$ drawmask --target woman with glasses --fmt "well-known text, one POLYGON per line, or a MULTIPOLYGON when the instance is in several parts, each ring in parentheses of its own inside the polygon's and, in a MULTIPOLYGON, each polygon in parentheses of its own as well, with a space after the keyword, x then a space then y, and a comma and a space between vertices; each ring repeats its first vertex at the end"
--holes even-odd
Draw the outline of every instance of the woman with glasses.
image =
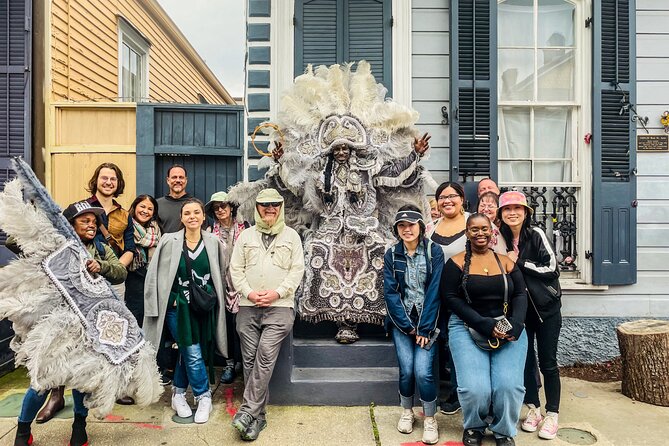
POLYGON ((518 266, 524 277, 530 302, 526 323, 529 346, 525 366, 525 402, 530 409, 520 428, 530 433, 539 430, 538 437, 545 439, 553 439, 557 436, 559 407, 561 388, 557 357, 558 341, 562 323, 561 310, 561 292, 557 259, 554 250, 545 234, 540 228, 531 226, 532 208, 528 206, 526 196, 520 191, 510 191, 500 195, 500 207, 498 211, 502 221, 500 231, 510 249, 508 255, 518 266), (546 396, 546 416, 542 418, 536 375, 536 353, 538 353, 539 367, 544 379, 544 388, 546 396), (537 350, 535 354, 534 343, 535 336, 537 343, 537 350))
POLYGON ((470 216, 466 223, 466 246, 465 251, 451 257, 444 269, 440 286, 440 293, 445 305, 453 312, 448 321, 449 341, 458 378, 458 395, 462 404, 464 429, 462 441, 465 446, 481 446, 485 428, 494 433, 496 446, 513 446, 524 393, 522 370, 527 349, 527 337, 524 330, 524 323, 527 306, 527 297, 522 274, 510 258, 492 251, 489 247, 492 230, 490 221, 485 215, 476 213, 470 216), (482 338, 485 349, 474 340, 474 336, 482 338), (493 421, 487 420, 490 414, 493 421))
POLYGON ((499 195, 491 191, 483 193, 479 198, 478 206, 477 212, 486 215, 492 223, 492 227, 491 248, 500 253, 506 253, 506 244, 501 236, 499 231, 500 223, 497 213, 499 202, 499 195))
POLYGON ((193 419, 195 423, 207 423, 212 407, 210 383, 214 381, 213 361, 216 348, 225 357, 228 353, 224 297, 225 289, 221 271, 225 270, 226 263, 219 241, 214 235, 202 230, 205 215, 204 204, 195 198, 189 198, 183 202, 181 210, 182 230, 162 236, 148 269, 146 281, 143 330, 147 341, 156 346, 161 345, 162 334, 166 329, 179 347, 179 356, 174 373, 171 405, 179 418, 189 418, 194 414, 186 398, 186 389, 191 386, 197 409, 193 419), (216 298, 216 304, 208 312, 193 304, 196 291, 201 296, 205 293, 216 298))
POLYGON ((237 220, 238 205, 228 199, 228 193, 221 191, 213 194, 205 207, 205 211, 209 217, 213 218, 215 223, 206 230, 218 237, 225 260, 226 268, 221 272, 224 278, 226 286, 225 303, 225 309, 228 343, 230 354, 226 361, 226 366, 222 369, 221 382, 228 385, 234 381, 236 374, 235 368, 238 364, 241 369, 242 358, 239 337, 235 329, 236 323, 236 315, 239 310, 240 293, 236 290, 232 282, 228 265, 234 245, 242 231, 250 226, 248 222, 237 220))

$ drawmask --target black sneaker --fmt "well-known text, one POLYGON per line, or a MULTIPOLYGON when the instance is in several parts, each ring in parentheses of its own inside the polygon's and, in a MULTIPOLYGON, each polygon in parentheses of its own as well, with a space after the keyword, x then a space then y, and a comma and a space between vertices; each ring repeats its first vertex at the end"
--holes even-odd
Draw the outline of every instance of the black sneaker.
POLYGON ((451 415, 455 414, 461 410, 461 406, 457 397, 453 398, 449 398, 448 400, 440 402, 439 407, 440 405, 440 412, 447 415, 451 415))
POLYGON ((238 411, 233 418, 232 422, 232 426, 239 431, 240 435, 243 437, 246 431, 253 422, 254 420, 253 416, 247 413, 242 411, 238 411))
POLYGON ((266 420, 262 419, 254 419, 253 421, 246 430, 241 436, 242 439, 246 441, 253 441, 257 439, 260 433, 267 425, 266 420))
POLYGON ((236 375, 235 370, 233 365, 228 365, 223 368, 223 369, 221 377, 221 383, 225 384, 229 384, 233 383, 236 375))
POLYGON ((464 446, 481 446, 483 437, 484 437, 483 432, 476 430, 468 429, 463 432, 463 436, 462 441, 464 446))
POLYGON ((515 446, 515 440, 511 437, 503 437, 501 438, 495 438, 495 440, 496 446, 515 446))

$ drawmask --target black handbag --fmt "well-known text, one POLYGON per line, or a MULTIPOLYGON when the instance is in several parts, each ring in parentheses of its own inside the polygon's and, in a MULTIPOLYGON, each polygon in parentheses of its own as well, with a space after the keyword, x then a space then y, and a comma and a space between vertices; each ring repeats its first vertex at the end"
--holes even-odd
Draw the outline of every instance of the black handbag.
POLYGON ((217 297, 216 292, 210 293, 197 284, 193 278, 191 262, 185 239, 184 242, 183 253, 185 260, 189 281, 189 308, 195 313, 199 315, 207 314, 214 309, 217 303, 217 297))
MULTIPOLYGON (((505 345, 509 341, 506 339, 493 338, 483 335, 473 328, 468 326, 467 327, 471 336, 476 345, 483 350, 488 351, 493 351, 498 349, 505 345)), ((502 274, 504 285, 504 290, 503 315, 495 318, 498 321, 506 318, 508 303, 508 281, 505 270, 503 268, 497 254, 495 252, 495 258, 502 274)))

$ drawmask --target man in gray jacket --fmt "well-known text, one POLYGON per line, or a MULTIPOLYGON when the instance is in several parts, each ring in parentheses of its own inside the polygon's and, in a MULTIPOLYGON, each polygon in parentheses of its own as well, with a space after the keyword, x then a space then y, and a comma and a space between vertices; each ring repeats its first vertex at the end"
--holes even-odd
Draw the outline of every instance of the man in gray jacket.
POLYGON ((268 399, 268 387, 280 350, 282 342, 292 329, 295 316, 294 303, 295 292, 302 279, 304 271, 303 245, 296 231, 285 225, 283 199, 275 189, 265 189, 259 193, 256 199, 255 226, 243 231, 235 244, 230 262, 230 272, 234 287, 242 293, 236 325, 240 338, 244 369, 245 388, 242 405, 233 419, 232 425, 237 429, 244 440, 255 440, 266 426, 265 409, 268 399))

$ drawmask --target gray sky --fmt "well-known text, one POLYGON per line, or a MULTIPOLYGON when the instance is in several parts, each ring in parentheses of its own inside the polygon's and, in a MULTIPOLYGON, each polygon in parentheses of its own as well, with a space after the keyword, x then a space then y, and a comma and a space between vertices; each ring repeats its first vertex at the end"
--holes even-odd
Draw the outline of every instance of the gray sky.
POLYGON ((245 33, 244 0, 157 0, 162 7, 176 24, 232 96, 241 97, 243 93, 243 82, 245 33))

